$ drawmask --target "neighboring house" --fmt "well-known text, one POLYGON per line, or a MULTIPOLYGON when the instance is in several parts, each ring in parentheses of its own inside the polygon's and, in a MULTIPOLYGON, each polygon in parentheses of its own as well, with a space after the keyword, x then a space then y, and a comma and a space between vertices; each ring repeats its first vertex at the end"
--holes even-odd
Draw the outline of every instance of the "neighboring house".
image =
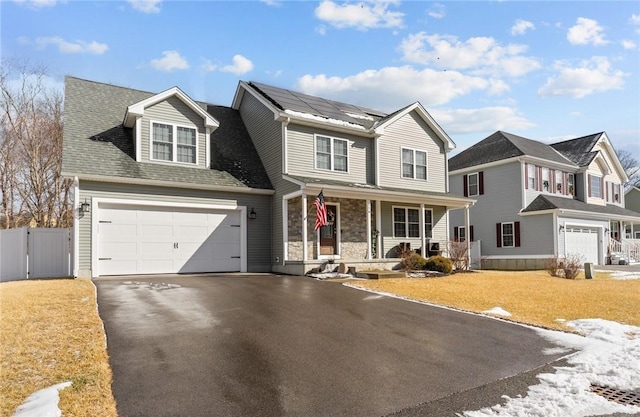
MULTIPOLYGON (((632 186, 626 190, 624 200, 625 198, 625 206, 626 208, 635 212, 640 213, 640 188, 632 186)), ((628 224, 625 229, 625 237, 628 238, 637 240, 640 244, 640 224, 628 224)))
POLYGON ((68 77, 66 83, 63 174, 75 179, 75 245, 78 256, 74 275, 91 276, 126 274, 231 271, 270 271, 300 275, 329 262, 362 268, 390 268, 398 265, 399 248, 410 248, 428 254, 447 247, 449 209, 467 209, 475 200, 450 193, 447 180, 447 153, 456 146, 418 102, 390 114, 252 82, 240 82, 230 108, 195 102, 177 87, 155 94, 68 77), (321 191, 326 201, 329 223, 315 231, 314 201, 321 191))
POLYGON ((619 232, 629 225, 640 225, 640 214, 626 209, 623 187, 627 177, 605 132, 548 145, 504 132, 498 131, 449 160, 451 191, 478 200, 470 211, 467 227, 461 213, 453 212, 451 216, 451 232, 455 239, 480 240, 483 269, 542 269, 550 257, 580 254, 586 262, 597 264, 638 260, 637 242, 630 241, 619 232))

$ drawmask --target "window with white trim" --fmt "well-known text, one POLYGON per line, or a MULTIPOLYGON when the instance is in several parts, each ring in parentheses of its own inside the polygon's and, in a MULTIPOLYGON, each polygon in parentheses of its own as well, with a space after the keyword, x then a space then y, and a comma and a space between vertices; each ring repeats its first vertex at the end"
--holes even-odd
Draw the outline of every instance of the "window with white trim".
POLYGON ((455 240, 459 242, 465 242, 466 240, 466 228, 465 226, 461 226, 457 228, 457 237, 454 237, 455 240))
POLYGON ((394 237, 399 238, 416 238, 420 237, 420 228, 419 209, 415 208, 401 207, 393 207, 393 227, 394 237))
POLYGON ((468 174, 468 196, 478 196, 479 194, 479 175, 478 173, 468 174))
POLYGON ((424 223, 425 229, 425 235, 424 233, 425 238, 433 238, 433 213, 432 209, 425 209, 424 215, 425 217, 424 223))
POLYGON ((550 189, 549 174, 549 169, 547 168, 542 168, 542 181, 543 191, 547 191, 547 193, 550 189))
POLYGON ((617 203, 621 203, 620 192, 621 189, 620 184, 615 184, 614 182, 613 187, 613 201, 617 203))
POLYGON ((527 172, 528 188, 531 189, 535 189, 536 187, 536 177, 535 172, 536 170, 536 166, 531 164, 527 164, 527 172))
POLYGON ((603 194, 601 184, 601 177, 600 177, 593 175, 589 175, 590 187, 590 196, 592 197, 599 198, 603 198, 603 194))
POLYGON ((559 193, 563 193, 563 172, 561 171, 555 171, 555 192, 559 193))
POLYGON ((346 140, 325 136, 317 135, 315 147, 316 149, 316 169, 322 169, 343 172, 348 172, 348 141, 346 140))
POLYGON ((575 195, 575 179, 574 174, 570 173, 567 176, 567 191, 569 195, 575 195))
POLYGON ((508 223, 502 223, 502 246, 507 248, 511 247, 515 247, 515 235, 514 222, 508 223))
POLYGON ((197 164, 197 130, 194 128, 163 123, 155 122, 151 122, 151 142, 152 152, 151 159, 159 161, 178 162, 192 164, 197 164))
POLYGON ((427 152, 408 148, 402 148, 402 178, 410 178, 414 179, 427 180, 427 152))

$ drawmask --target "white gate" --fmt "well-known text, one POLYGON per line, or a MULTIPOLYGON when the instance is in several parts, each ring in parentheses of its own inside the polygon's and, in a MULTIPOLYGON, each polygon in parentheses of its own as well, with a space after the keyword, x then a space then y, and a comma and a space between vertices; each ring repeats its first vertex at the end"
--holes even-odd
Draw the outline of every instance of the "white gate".
POLYGON ((34 278, 52 278, 72 276, 71 228, 25 228, 16 229, 0 230, 0 281, 4 281, 34 278))
POLYGON ((479 240, 470 242, 470 262, 469 269, 477 270, 481 269, 481 241, 479 240))

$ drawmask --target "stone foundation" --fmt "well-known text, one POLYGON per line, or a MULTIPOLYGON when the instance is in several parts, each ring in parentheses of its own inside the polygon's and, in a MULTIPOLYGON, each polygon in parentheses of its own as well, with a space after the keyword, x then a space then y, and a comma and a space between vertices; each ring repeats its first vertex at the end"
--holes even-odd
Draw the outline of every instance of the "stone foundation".
POLYGON ((541 270, 546 269, 548 259, 532 259, 529 258, 525 259, 481 259, 481 269, 492 270, 541 270))

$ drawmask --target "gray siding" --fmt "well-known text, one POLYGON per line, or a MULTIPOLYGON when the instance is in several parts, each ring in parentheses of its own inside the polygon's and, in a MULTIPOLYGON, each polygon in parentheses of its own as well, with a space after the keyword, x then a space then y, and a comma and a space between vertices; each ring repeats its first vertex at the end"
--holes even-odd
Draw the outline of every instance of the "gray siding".
POLYGON ((205 167, 206 155, 206 131, 204 125, 204 120, 178 98, 174 97, 170 97, 169 99, 156 104, 145 109, 145 113, 142 120, 141 138, 136 139, 140 140, 141 148, 141 161, 147 162, 150 161, 150 125, 151 121, 186 126, 191 126, 197 128, 198 158, 198 167, 205 167))
POLYGON ((374 184, 373 163, 373 139, 360 137, 315 129, 303 126, 289 124, 288 129, 287 144, 288 173, 292 175, 309 176, 326 179, 358 183, 374 184), (339 172, 315 168, 315 133, 348 141, 348 172, 339 172))
MULTIPOLYGON (((271 220, 269 214, 271 210, 271 195, 258 195, 170 188, 137 186, 131 185, 80 181, 79 201, 89 200, 93 197, 128 199, 132 200, 173 202, 178 203, 222 204, 231 200, 241 206, 246 206, 249 211, 253 207, 257 214, 257 219, 247 221, 247 266, 249 272, 267 272, 271 270, 271 252, 269 243, 271 232, 271 220)), ((79 221, 79 269, 82 276, 90 276, 91 262, 91 212, 84 215, 79 221)))
POLYGON ((380 185, 403 188, 419 189, 425 191, 446 192, 446 153, 442 142, 433 131, 416 112, 411 112, 385 128, 385 133, 379 139, 379 155, 380 185), (402 178, 401 151, 402 146, 427 152, 427 181, 402 178))
POLYGON ((633 189, 626 194, 625 195, 625 208, 640 213, 640 190, 636 189, 633 189))

